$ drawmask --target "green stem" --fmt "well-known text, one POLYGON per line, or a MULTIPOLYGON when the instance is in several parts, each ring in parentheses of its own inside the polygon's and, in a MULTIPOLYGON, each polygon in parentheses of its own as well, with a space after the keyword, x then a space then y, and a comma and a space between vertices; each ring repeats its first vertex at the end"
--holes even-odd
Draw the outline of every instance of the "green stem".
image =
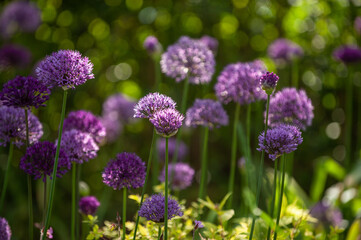
POLYGON ((58 138, 56 151, 53 170, 50 189, 49 198, 48 208, 46 217, 45 224, 43 231, 42 240, 45 240, 46 236, 47 230, 49 227, 49 223, 51 218, 53 202, 55 189, 56 177, 59 155, 61 141, 63 126, 63 121, 64 123, 66 105, 67 97, 67 92, 65 89, 64 91, 61 116, 59 128, 58 138))
POLYGON ((204 200, 206 181, 207 183, 207 150, 208 142, 209 128, 205 126, 204 131, 203 146, 202 157, 201 176, 200 186, 199 193, 199 198, 204 200))
MULTIPOLYGON (((274 173, 273 190, 271 206, 270 213, 271 218, 273 218, 274 212, 275 202, 277 187, 277 167, 278 159, 275 160, 274 173)), ((267 234, 267 240, 270 240, 271 226, 269 226, 267 234)))
POLYGON ((292 63, 291 77, 292 81, 292 86, 296 88, 298 88, 298 84, 299 80, 298 75, 298 60, 294 60, 292 63))
MULTIPOLYGON (((138 212, 142 205, 146 188, 147 187, 148 177, 149 179, 149 174, 151 166, 152 158, 153 155, 154 141, 156 137, 156 132, 154 128, 153 130, 153 134, 151 142, 150 151, 147 164, 147 168, 146 173, 145 182, 143 186, 141 198, 139 207, 138 212)), ((136 224, 135 226, 133 240, 137 239, 136 238, 136 235, 140 217, 141 216, 137 215, 136 224)))
POLYGON ((2 212, 2 210, 4 203, 6 192, 8 181, 10 169, 11 163, 13 156, 13 152, 14 144, 11 142, 10 141, 9 152, 7 166, 4 179, 1 196, 0 201, 0 212, 2 212))
POLYGON ((351 148, 352 142, 352 125, 353 111, 352 113, 353 103, 352 101, 353 97, 353 92, 352 85, 353 85, 352 81, 353 75, 351 72, 350 67, 349 69, 350 73, 348 79, 346 89, 346 139, 345 143, 346 147, 346 168, 350 168, 352 156, 352 146, 351 148))
POLYGON ((126 209, 127 205, 126 207, 127 195, 127 189, 125 186, 123 189, 123 212, 122 221, 123 231, 122 240, 124 240, 126 235, 126 226, 125 228, 126 220, 126 209))
POLYGON ((185 113, 187 100, 188 95, 189 81, 189 77, 186 77, 184 81, 185 81, 184 84, 183 94, 181 104, 181 113, 185 113))
POLYGON ((250 142, 251 134, 251 108, 252 104, 249 104, 247 107, 246 126, 246 135, 247 133, 246 139, 246 143, 247 147, 246 152, 247 150, 245 159, 246 163, 247 171, 245 171, 245 174, 248 176, 244 179, 249 182, 245 185, 253 189, 254 189, 254 181, 252 181, 253 170, 252 159, 251 146, 250 142))
MULTIPOLYGON (((28 196, 28 207, 29 227, 28 225, 29 231, 29 240, 32 240, 33 238, 33 225, 34 227, 33 220, 33 213, 32 194, 32 180, 30 175, 27 175, 28 196)), ((26 150, 29 146, 29 130, 28 109, 26 108, 24 109, 25 113, 25 117, 26 133, 26 150)))
POLYGON ((160 63, 160 59, 159 58, 155 58, 157 59, 154 59, 155 80, 156 80, 155 82, 157 91, 160 91, 161 77, 160 63))
POLYGON ((280 215, 281 215, 282 203, 284 187, 285 175, 286 159, 284 154, 282 157, 282 175, 280 192, 278 208, 276 224, 274 238, 274 240, 278 239, 277 238, 277 229, 279 225, 280 215))
POLYGON ((79 184, 80 180, 81 168, 82 165, 78 165, 77 167, 76 176, 76 186, 75 184, 76 195, 75 214, 75 227, 76 239, 80 239, 80 233, 79 210, 78 211, 79 203, 79 184))
POLYGON ((168 138, 166 138, 166 144, 165 161, 165 201, 164 218, 164 222, 165 226, 164 233, 164 240, 167 240, 168 234, 168 138))
MULTIPOLYGON (((234 189, 234 184, 236 167, 236 163, 237 143, 237 128, 239 120, 240 110, 240 104, 236 103, 233 128, 232 139, 231 157, 230 170, 230 174, 228 186, 228 193, 232 193, 234 189)), ((232 206, 233 198, 233 194, 231 194, 228 201, 227 206, 229 210, 232 206)))
POLYGON ((43 214, 42 227, 46 226, 45 225, 46 211, 47 195, 47 176, 45 175, 44 174, 43 190, 43 214))
POLYGON ((158 235, 157 239, 160 240, 162 232, 161 230, 161 226, 159 226, 158 231, 158 235))
MULTIPOLYGON (((264 160, 265 151, 263 150, 261 155, 261 159, 259 168, 258 177, 256 197, 256 205, 258 208, 259 202, 259 201, 262 185, 263 170, 264 160)), ((264 138, 263 145, 265 145, 265 141, 267 134, 268 124, 269 106, 270 99, 270 95, 267 96, 266 111, 266 118, 264 134, 264 138)), ((251 240, 252 239, 255 225, 256 216, 253 216, 249 240, 251 240)))
POLYGON ((74 240, 75 240, 75 236, 76 214, 76 179, 77 165, 74 161, 72 164, 72 200, 71 217, 71 239, 74 240))

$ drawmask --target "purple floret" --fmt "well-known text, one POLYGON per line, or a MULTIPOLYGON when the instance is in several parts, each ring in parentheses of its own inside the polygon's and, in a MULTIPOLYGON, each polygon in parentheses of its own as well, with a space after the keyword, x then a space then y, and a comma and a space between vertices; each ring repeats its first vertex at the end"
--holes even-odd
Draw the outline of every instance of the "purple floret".
POLYGON ((311 100, 307 96, 305 90, 298 90, 294 88, 285 88, 275 94, 270 100, 269 113, 269 126, 273 127, 283 123, 294 125, 298 127, 303 130, 305 130, 307 126, 310 126, 314 117, 313 110, 314 109, 311 100))
POLYGON ((209 127, 210 129, 217 128, 221 126, 225 126, 228 125, 228 116, 220 103, 216 101, 209 99, 196 99, 192 107, 189 108, 186 113, 186 118, 185 122, 186 126, 190 126, 194 127, 199 126, 209 127))
POLYGON ((134 108, 134 118, 152 118, 155 113, 161 110, 163 110, 168 108, 175 109, 176 105, 176 104, 173 99, 165 95, 164 95, 157 92, 153 93, 150 93, 144 97, 140 99, 134 108))
MULTIPOLYGON (((33 175, 35 179, 43 178, 44 182, 47 176, 51 177, 52 175, 56 150, 56 146, 53 143, 46 141, 43 142, 38 142, 28 148, 27 149, 25 155, 21 158, 19 166, 23 171, 30 175, 33 175)), ((61 177, 69 171, 71 167, 71 164, 67 156, 64 151, 60 149, 58 162, 57 173, 57 177, 61 177)))
POLYGON ((79 210, 82 214, 87 215, 94 215, 96 211, 100 205, 100 203, 95 196, 85 196, 87 197, 82 197, 79 201, 79 210))
POLYGON ((10 240, 11 238, 12 233, 9 225, 6 219, 1 217, 0 218, 0 239, 3 240, 10 240))
MULTIPOLYGON (((164 138, 158 138, 157 141, 157 148, 159 159, 164 162, 165 161, 165 157, 166 139, 164 138)), ((180 140, 178 144, 178 150, 177 157, 177 161, 183 161, 188 152, 188 148, 186 144, 182 141, 180 140)), ((176 142, 177 142, 175 138, 169 138, 168 141, 168 153, 169 159, 173 159, 174 153, 175 155, 176 146, 176 142)))
POLYGON ((49 88, 58 87, 62 87, 63 89, 74 88, 78 85, 84 84, 87 80, 95 78, 93 72, 92 74, 93 65, 87 57, 83 57, 78 51, 70 50, 62 50, 53 53, 40 62, 36 70, 37 75, 39 80, 44 82, 49 88))
MULTIPOLYGON (((178 163, 174 164, 169 164, 168 169, 169 182, 171 178, 172 180, 170 183, 170 187, 174 190, 182 190, 188 187, 192 184, 193 177, 195 172, 193 168, 191 168, 188 164, 184 163, 178 163)), ((165 169, 164 168, 159 178, 160 182, 165 182, 165 169)))
POLYGON ((215 61, 214 56, 211 50, 204 44, 198 40, 195 40, 188 37, 183 36, 173 45, 169 46, 166 52, 162 54, 161 61, 161 68, 163 73, 179 82, 183 80, 187 77, 189 78, 189 82, 193 84, 205 84, 210 82, 214 73, 215 69, 215 61))
POLYGON ((0 93, 0 99, 3 105, 15 107, 20 108, 29 108, 33 107, 37 108, 40 106, 45 106, 44 102, 49 99, 50 90, 41 82, 34 78, 30 76, 26 77, 21 76, 17 76, 17 77, 3 85, 3 89, 0 93))
POLYGON ((0 48, 0 71, 3 70, 14 67, 15 68, 25 68, 30 64, 32 56, 31 52, 26 48, 20 45, 11 44, 7 44, 0 48))
POLYGON ((273 160, 277 159, 279 157, 284 154, 292 152, 296 150, 298 145, 300 145, 303 141, 300 130, 296 126, 282 124, 275 127, 267 131, 266 139, 264 139, 264 132, 262 132, 258 139, 259 141, 259 148, 256 149, 259 151, 264 151, 269 154, 269 158, 273 160))
POLYGON ((162 47, 158 40, 155 36, 148 36, 145 40, 143 44, 144 49, 151 55, 156 54, 160 54, 162 50, 162 47))
POLYGON ((303 49, 297 44, 287 39, 281 38, 280 38, 271 43, 268 48, 268 56, 274 60, 276 61, 280 61, 282 63, 286 63, 291 61, 296 58, 301 57, 304 55, 303 49))
POLYGON ((219 76, 216 84, 214 88, 218 99, 224 104, 227 104, 232 101, 241 104, 249 104, 257 100, 261 100, 266 99, 267 96, 265 92, 262 90, 259 79, 267 71, 262 61, 256 60, 257 61, 242 63, 240 62, 226 66, 219 76))
POLYGON ((115 190, 119 190, 125 187, 129 189, 132 188, 138 188, 143 186, 145 181, 146 171, 145 163, 134 153, 130 153, 125 152, 118 154, 114 160, 111 160, 105 168, 102 174, 103 182, 107 185, 115 190))
POLYGON ((196 230, 202 228, 204 228, 204 226, 202 222, 201 221, 195 220, 194 223, 194 229, 196 230))
POLYGON ((218 44, 219 44, 217 39, 209 36, 207 35, 202 36, 199 40, 200 41, 204 44, 214 53, 216 53, 218 48, 218 44))
POLYGON ((345 63, 353 63, 361 61, 361 50, 359 47, 351 45, 344 45, 346 46, 341 46, 334 50, 333 54, 334 58, 345 63))
MULTIPOLYGON (((139 212, 138 211, 139 216, 144 217, 149 221, 152 221, 156 223, 163 223, 164 221, 165 200, 165 196, 161 194, 155 194, 148 198, 147 198, 141 206, 139 212)), ((183 213, 180 206, 177 201, 169 196, 168 199, 168 220, 169 220, 176 216, 183 216, 183 213)))
POLYGON ((343 218, 342 213, 339 209, 331 207, 328 203, 321 201, 314 205, 310 211, 311 216, 318 219, 320 223, 328 227, 328 226, 339 227, 342 225, 343 218))
POLYGON ((103 109, 102 114, 103 118, 112 119, 110 120, 118 121, 124 124, 128 123, 132 118, 134 113, 135 101, 135 100, 128 97, 122 94, 115 94, 110 96, 109 96, 103 104, 103 109))
POLYGON ((275 74, 271 72, 268 72, 261 76, 260 81, 261 85, 263 90, 269 95, 273 93, 277 85, 277 83, 279 79, 279 77, 275 74))
POLYGON ((175 109, 167 108, 169 109, 162 110, 155 113, 152 118, 148 119, 154 126, 157 133, 163 137, 170 137, 175 135, 178 131, 178 130, 182 125, 182 121, 184 120, 184 116, 176 110, 175 109))

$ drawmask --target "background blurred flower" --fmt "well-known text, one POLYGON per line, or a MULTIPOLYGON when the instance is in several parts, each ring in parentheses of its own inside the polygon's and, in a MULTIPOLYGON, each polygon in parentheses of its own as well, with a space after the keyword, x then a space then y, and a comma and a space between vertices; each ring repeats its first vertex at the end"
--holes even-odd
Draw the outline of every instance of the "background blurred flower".
POLYGON ((0 71, 5 70, 12 67, 17 68, 25 68, 30 64, 32 56, 31 52, 26 48, 20 45, 11 44, 7 44, 0 48, 0 71))
MULTIPOLYGON (((169 176, 170 187, 174 190, 182 190, 188 187, 192 184, 193 177, 195 172, 193 168, 191 168, 188 164, 184 163, 178 163, 172 164, 171 162, 168 167, 168 175, 169 176)), ((165 182, 165 169, 164 168, 159 178, 160 182, 165 182)))
POLYGON ((170 108, 174 109, 176 105, 176 104, 173 99, 165 95, 156 92, 154 93, 150 93, 144 97, 140 99, 134 108, 134 118, 152 118, 154 114, 158 111, 170 108))
POLYGON ((356 46, 348 45, 344 45, 346 46, 341 46, 334 50, 333 54, 334 58, 345 63, 353 63, 361 61, 361 49, 356 46))
POLYGON ((103 117, 100 120, 105 128, 106 132, 106 141, 110 143, 116 141, 122 132, 123 126, 119 121, 113 120, 111 118, 103 117))
POLYGON ((11 238, 12 233, 9 225, 6 219, 1 217, 0 218, 0 239, 3 240, 10 240, 11 238))
POLYGON ((108 97, 103 104, 102 115, 102 117, 116 121, 119 121, 124 124, 129 122, 132 118, 133 117, 135 104, 136 104, 134 99, 130 98, 123 94, 118 93, 108 97))
POLYGON ((274 60, 279 64, 284 64, 289 62, 296 58, 302 57, 304 54, 303 49, 297 44, 290 40, 283 38, 279 38, 269 45, 268 50, 268 56, 274 60))
POLYGON ((337 209, 332 207, 328 204, 326 202, 320 201, 313 206, 310 211, 310 214, 314 217, 318 219, 320 223, 326 226, 341 227, 343 219, 343 217, 341 211, 337 209))
POLYGON ((359 16, 355 18, 354 23, 354 27, 355 31, 359 34, 361 34, 361 17, 359 16))
POLYGON ((156 112, 150 120, 150 121, 154 126, 156 130, 157 134, 158 134, 164 137, 170 137, 175 135, 178 131, 178 130, 182 125, 182 121, 184 120, 184 116, 176 110, 174 109, 169 108, 156 112))
POLYGON ((215 54, 217 52, 218 48, 218 46, 219 44, 217 39, 209 36, 207 35, 202 36, 199 40, 200 41, 204 44, 215 54))
POLYGON ((148 36, 145 40, 143 44, 144 49, 148 52, 149 55, 160 55, 162 51, 162 46, 159 42, 157 38, 154 36, 148 36))
POLYGON ((95 196, 85 196, 87 197, 82 197, 79 201, 79 209, 82 214, 87 215, 94 215, 96 211, 100 205, 100 203, 95 196))
MULTIPOLYGON (((164 138, 158 138, 157 141, 157 148, 159 159, 164 162, 165 160, 165 151, 166 139, 164 138)), ((180 140, 178 144, 178 150, 177 157, 177 161, 183 161, 186 156, 188 152, 188 148, 186 144, 182 141, 180 140)), ((173 157, 175 153, 176 146, 176 142, 177 142, 175 138, 169 138, 168 141, 168 153, 169 159, 173 159, 173 157)))

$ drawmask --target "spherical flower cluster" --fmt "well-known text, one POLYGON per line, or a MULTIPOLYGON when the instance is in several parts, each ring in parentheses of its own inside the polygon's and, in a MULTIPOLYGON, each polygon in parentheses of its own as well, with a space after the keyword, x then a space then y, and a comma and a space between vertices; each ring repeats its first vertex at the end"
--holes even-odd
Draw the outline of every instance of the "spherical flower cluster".
MULTIPOLYGON (((0 106, 0 146, 6 146, 6 144, 11 142, 15 144, 15 145, 19 147, 25 143, 26 139, 26 127, 25 112, 23 109, 4 106, 0 106)), ((36 116, 35 117, 30 111, 28 115, 29 139, 29 143, 32 144, 36 142, 40 139, 43 134, 43 129, 41 124, 36 116)))
MULTIPOLYGON (((174 164, 169 164, 168 170, 168 174, 170 183, 170 187, 174 190, 182 190, 188 187, 192 184, 193 177, 195 172, 193 168, 191 168, 188 164, 184 163, 178 163, 174 164)), ((165 182, 165 169, 164 168, 159 178, 160 182, 165 182)))
POLYGON ((145 181, 146 171, 145 163, 134 153, 123 152, 117 155, 115 159, 109 162, 105 168, 102 174, 103 182, 107 185, 111 187, 115 190, 119 190, 125 187, 129 189, 130 188, 138 188, 143 186, 145 181))
POLYGON ((310 211, 311 216, 318 219, 321 224, 323 224, 328 227, 328 226, 339 227, 342 225, 343 215, 342 217, 342 212, 338 209, 332 207, 327 203, 322 201, 317 203, 316 203, 310 211))
POLYGON ((184 116, 176 110, 171 108, 169 108, 164 110, 156 112, 153 116, 149 121, 153 124, 157 133, 163 137, 170 137, 175 135, 178 131, 178 130, 181 126, 184 119, 184 116))
POLYGON ((105 128, 106 132, 106 141, 110 143, 110 142, 114 142, 117 140, 121 133, 123 128, 123 126, 121 122, 113 120, 110 118, 106 117, 102 117, 100 120, 105 128))
POLYGON ((361 49, 356 46, 348 45, 350 46, 345 45, 347 46, 341 46, 334 50, 333 54, 334 58, 345 63, 353 63, 361 61, 361 49))
MULTIPOLYGON (((34 179, 38 179, 42 177, 44 182, 47 176, 51 176, 53 171, 55 155, 56 151, 56 147, 53 143, 46 141, 42 142, 38 142, 28 148, 27 149, 25 155, 21 159, 19 165, 20 169, 21 169, 28 174, 34 176, 34 179)), ((71 164, 65 152, 60 148, 58 163, 57 172, 57 177, 61 177, 70 170, 71 164)))
POLYGON ((359 16, 355 18, 354 24, 354 28, 356 32, 360 35, 361 33, 361 17, 359 16))
POLYGON ((0 48, 0 70, 5 70, 12 67, 19 68, 25 68, 30 64, 32 56, 30 51, 26 48, 20 45, 8 44, 0 48))
POLYGON ((71 129, 73 130, 63 132, 61 142, 61 148, 67 155, 70 161, 81 164, 95 158, 99 149, 98 145, 97 145, 92 136, 88 133, 82 132, 76 129, 71 129))
POLYGON ((3 240, 10 240, 11 238, 12 233, 9 225, 6 219, 0 217, 0 239, 3 240))
POLYGON ((201 126, 208 127, 211 129, 219 127, 223 125, 224 126, 228 125, 228 116, 220 103, 216 101, 209 99, 196 99, 192 107, 187 110, 185 124, 188 126, 194 126, 192 127, 201 126))
POLYGON ((134 108, 134 118, 152 118, 155 113, 161 110, 168 109, 168 108, 175 109, 176 104, 173 99, 165 95, 156 92, 154 93, 150 93, 144 97, 140 99, 134 108))
POLYGON ((256 61, 244 63, 237 63, 226 66, 219 76, 217 82, 215 86, 215 92, 218 98, 222 103, 227 104, 232 101, 241 104, 249 104, 257 100, 266 99, 267 96, 261 87, 259 79, 266 71, 266 69, 262 61, 256 60, 256 61))
MULTIPOLYGON (((138 211, 139 216, 144 217, 148 220, 152 221, 156 223, 163 223, 164 221, 165 200, 165 196, 161 194, 155 194, 145 200, 143 204, 141 206, 139 212, 138 211)), ((183 216, 183 213, 180 206, 176 200, 170 197, 168 197, 168 220, 169 220, 176 216, 183 216)))
POLYGON ((87 215, 94 215, 96 211, 100 205, 100 203, 95 196, 85 196, 87 197, 82 197, 79 201, 79 209, 82 214, 87 215))
POLYGON ((270 99, 269 114, 269 125, 272 127, 276 126, 282 123, 287 123, 298 127, 303 130, 305 130, 307 126, 311 125, 314 116, 313 111, 313 106, 311 100, 307 96, 304 90, 298 90, 294 88, 285 88, 275 94, 275 96, 270 99))
POLYGON ((279 78, 276 74, 268 72, 261 76, 260 81, 262 88, 268 95, 271 95, 274 91, 277 85, 279 78))
POLYGON ((135 103, 134 99, 132 99, 122 94, 114 94, 107 98, 105 102, 103 104, 103 109, 102 114, 103 118, 107 118, 115 121, 119 121, 122 123, 128 123, 133 116, 134 112, 135 103))
POLYGON ((33 107, 37 108, 40 106, 45 106, 44 102, 49 99, 50 90, 41 82, 34 78, 30 76, 26 77, 21 76, 17 76, 17 77, 3 85, 3 89, 0 93, 0 99, 3 105, 16 107, 21 108, 29 108, 33 107))
POLYGON ((162 47, 158 40, 155 36, 148 36, 145 40, 143 44, 144 49, 148 52, 148 54, 152 55, 156 54, 160 54, 162 51, 162 47))
POLYGON ((204 44, 198 40, 195 40, 184 36, 179 39, 177 43, 173 45, 168 47, 167 52, 163 53, 161 59, 161 68, 163 73, 179 82, 183 80, 188 77, 190 83, 195 84, 202 84, 209 83, 215 70, 215 61, 214 56, 211 50, 204 44))
POLYGON ((44 82, 49 88, 56 87, 62 87, 63 89, 74 88, 78 85, 84 84, 88 79, 93 79, 94 77, 92 72, 93 68, 93 65, 87 57, 83 57, 78 51, 68 50, 62 50, 53 53, 49 56, 42 60, 36 70, 37 75, 39 80, 44 82))
POLYGON ((303 49, 297 44, 287 39, 281 38, 276 40, 271 44, 269 45, 268 50, 268 56, 276 61, 280 62, 281 63, 286 63, 296 58, 301 57, 304 55, 303 49))
POLYGON ((68 131, 72 129, 76 129, 82 132, 89 133, 94 139, 97 144, 98 144, 103 141, 106 135, 106 130, 101 121, 94 115, 90 112, 82 110, 78 110, 80 111, 74 111, 69 113, 67 117, 64 121, 63 128, 64 131, 68 131))
POLYGON ((273 160, 286 153, 294 152, 297 148, 297 146, 301 144, 303 140, 301 136, 301 132, 296 126, 282 124, 268 130, 267 132, 266 139, 264 136, 264 132, 262 132, 258 139, 259 141, 259 148, 256 149, 259 151, 264 151, 269 154, 269 158, 273 160))
MULTIPOLYGON (((160 160, 164 162, 165 161, 165 157, 166 139, 164 138, 158 138, 157 141, 157 149, 158 155, 160 160)), ((186 144, 182 141, 180 140, 178 143, 178 150, 177 157, 177 161, 181 161, 184 159, 188 152, 188 148, 186 144)), ((168 153, 169 159, 173 159, 174 153, 175 155, 177 141, 176 140, 175 138, 169 138, 168 141, 168 153)))
POLYGON ((211 37, 207 35, 205 35, 203 36, 198 40, 207 46, 213 53, 216 53, 218 48, 218 40, 215 38, 211 37))

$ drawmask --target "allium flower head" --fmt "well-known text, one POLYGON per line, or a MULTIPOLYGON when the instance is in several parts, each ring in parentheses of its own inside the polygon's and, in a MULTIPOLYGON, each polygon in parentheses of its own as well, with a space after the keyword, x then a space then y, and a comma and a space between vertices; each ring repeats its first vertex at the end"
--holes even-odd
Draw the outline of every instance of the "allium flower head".
POLYGON ((267 131, 266 140, 264 136, 264 132, 262 132, 258 139, 259 139, 259 148, 256 149, 259 151, 264 151, 269 154, 269 158, 273 160, 286 153, 292 152, 296 150, 298 145, 302 143, 303 139, 302 139, 300 130, 296 126, 282 124, 275 127, 267 131))
POLYGON ((327 226, 339 227, 343 224, 342 223, 343 218, 342 213, 340 210, 329 205, 328 203, 322 201, 315 204, 310 211, 311 216, 318 219, 321 223, 327 226))
MULTIPOLYGON (((139 216, 144 217, 148 220, 152 221, 156 223, 163 223, 164 221, 165 200, 165 196, 161 194, 155 194, 148 198, 147 198, 141 206, 139 212, 138 211, 139 216)), ((169 220, 176 216, 183 216, 183 213, 180 206, 176 200, 170 197, 168 197, 168 220, 169 220)))
MULTIPOLYGON (((171 162, 168 167, 168 171, 169 181, 171 178, 170 186, 172 189, 177 190, 182 190, 188 187, 192 184, 193 177, 195 172, 193 168, 191 168, 188 164, 184 163, 178 163, 172 164, 171 162)), ((160 182, 165 182, 165 167, 159 177, 160 182)))
POLYGON ((79 111, 74 111, 69 113, 67 117, 64 121, 63 127, 64 131, 68 131, 72 129, 76 129, 82 132, 88 133, 93 137, 97 144, 98 144, 103 141, 106 135, 106 130, 99 118, 94 115, 90 112, 82 110, 77 110, 79 111))
POLYGON ((215 92, 218 98, 223 104, 227 104, 232 101, 241 104, 249 104, 257 100, 266 99, 267 96, 261 87, 259 79, 266 71, 266 69, 262 61, 257 60, 252 62, 231 64, 225 67, 225 68, 218 77, 218 80, 215 86, 215 92))
POLYGON ((147 54, 153 55, 157 54, 157 55, 161 53, 162 51, 162 47, 158 40, 155 36, 148 36, 145 40, 143 44, 144 49, 149 53, 147 54))
POLYGON ((356 32, 360 35, 361 35, 361 17, 359 16, 355 18, 354 24, 354 28, 356 32))
POLYGON ((150 121, 154 126, 157 133, 158 134, 164 137, 170 137, 175 135, 178 131, 178 130, 182 125, 182 121, 184 120, 184 116, 175 109, 169 108, 168 109, 162 110, 155 113, 152 118, 149 119, 150 121))
MULTIPOLYGON (((157 148, 159 159, 164 162, 165 161, 165 157, 166 139, 164 138, 158 138, 157 141, 157 148)), ((182 141, 180 140, 178 144, 178 150, 177 157, 177 161, 181 161, 184 159, 188 152, 188 148, 186 144, 182 141)), ((174 155, 176 150, 176 146, 177 142, 175 138, 169 138, 168 141, 168 153, 169 159, 172 159, 174 155)))
POLYGON ((118 121, 112 119, 107 116, 103 116, 100 120, 105 128, 106 130, 106 141, 110 143, 111 142, 113 142, 117 140, 121 133, 123 128, 123 125, 118 121))
POLYGON ((100 203, 95 196, 85 196, 87 197, 82 197, 79 201, 79 209, 82 214, 87 215, 94 215, 96 211, 100 205, 100 203))
POLYGON ((214 53, 216 53, 218 48, 218 40, 215 38, 211 37, 207 35, 202 36, 199 40, 200 41, 204 44, 214 53))
POLYGON ((123 123, 128 123, 131 118, 132 118, 134 113, 135 101, 132 99, 122 94, 114 94, 107 98, 105 102, 103 104, 103 109, 102 114, 103 118, 107 118, 115 121, 119 121, 123 123))
POLYGON ((161 110, 167 109, 168 108, 175 109, 176 105, 176 104, 173 99, 165 95, 164 95, 157 92, 153 93, 150 93, 144 97, 140 99, 134 108, 134 118, 152 118, 155 113, 161 110))
POLYGON ((195 40, 188 37, 183 36, 173 45, 169 46, 166 52, 162 54, 161 61, 161 68, 163 73, 179 82, 183 80, 187 77, 189 78, 189 82, 193 84, 202 84, 209 83, 215 70, 215 63, 214 56, 211 50, 204 44, 198 40, 195 40))
POLYGON ((36 70, 37 75, 39 80, 44 82, 48 86, 51 88, 54 87, 62 87, 63 89, 74 88, 78 85, 84 84, 87 80, 95 78, 92 72, 93 68, 93 65, 87 57, 83 57, 78 51, 68 50, 62 50, 53 53, 40 62, 36 70))
POLYGON ((76 129, 71 129, 73 130, 63 132, 61 142, 61 148, 67 155, 70 161, 81 164, 95 158, 99 149, 98 145, 97 145, 92 136, 88 133, 82 132, 76 129))
POLYGON ((132 188, 138 188, 143 186, 145 181, 146 170, 145 163, 134 153, 130 153, 125 152, 118 154, 114 160, 111 160, 105 168, 102 174, 103 182, 107 185, 115 190, 119 190, 125 187, 129 189, 132 188))
POLYGON ((287 39, 281 38, 276 40, 271 44, 269 45, 268 50, 268 56, 277 62, 281 63, 281 64, 289 62, 296 58, 301 57, 304 55, 303 49, 297 44, 287 39))
MULTIPOLYGON (((25 155, 20 159, 19 167, 25 172, 30 175, 34 175, 34 179, 38 179, 43 177, 43 182, 47 176, 51 177, 53 171, 56 148, 55 144, 47 141, 42 142, 38 142, 31 146, 27 148, 25 155)), ((57 172, 57 177, 61 177, 70 170, 71 164, 65 152, 60 148, 58 163, 57 172)))
POLYGON ((0 71, 3 70, 14 67, 17 68, 25 68, 30 64, 32 56, 31 52, 26 48, 20 45, 10 44, 12 45, 8 44, 0 48, 0 71))
POLYGON ((186 113, 186 117, 185 122, 186 126, 194 126, 192 127, 201 126, 208 127, 211 129, 219 127, 223 124, 223 126, 228 125, 228 116, 220 103, 216 101, 209 99, 196 99, 192 107, 189 108, 186 113))
MULTIPOLYGON (((19 147, 25 143, 26 139, 26 131, 25 112, 23 109, 4 106, 0 106, 0 146, 6 146, 6 143, 12 142, 19 147)), ((36 116, 29 112, 28 115, 29 139, 29 143, 32 144, 36 142, 40 139, 43 134, 43 129, 41 124, 36 116)))
POLYGON ((12 233, 9 225, 6 219, 0 217, 0 239, 3 240, 10 240, 11 238, 12 233))
POLYGON ((37 108, 40 106, 45 106, 44 102, 49 99, 50 90, 41 82, 34 78, 30 76, 26 77, 21 76, 17 76, 17 77, 3 85, 3 89, 0 93, 0 99, 3 105, 21 108, 29 108, 33 107, 37 108))
POLYGON ((298 90, 294 88, 285 88, 275 94, 270 100, 269 113, 269 124, 271 128, 279 124, 284 123, 294 125, 298 127, 303 130, 305 130, 307 126, 311 125, 313 117, 314 117, 313 110, 314 109, 311 100, 307 96, 304 90, 298 90))
POLYGON ((353 63, 361 61, 361 49, 356 46, 348 45, 344 45, 346 46, 341 46, 334 50, 333 54, 334 58, 345 63, 353 63))
POLYGON ((279 79, 279 77, 275 74, 271 72, 268 72, 261 76, 260 81, 262 88, 268 95, 271 95, 274 91, 277 85, 277 83, 279 79))

